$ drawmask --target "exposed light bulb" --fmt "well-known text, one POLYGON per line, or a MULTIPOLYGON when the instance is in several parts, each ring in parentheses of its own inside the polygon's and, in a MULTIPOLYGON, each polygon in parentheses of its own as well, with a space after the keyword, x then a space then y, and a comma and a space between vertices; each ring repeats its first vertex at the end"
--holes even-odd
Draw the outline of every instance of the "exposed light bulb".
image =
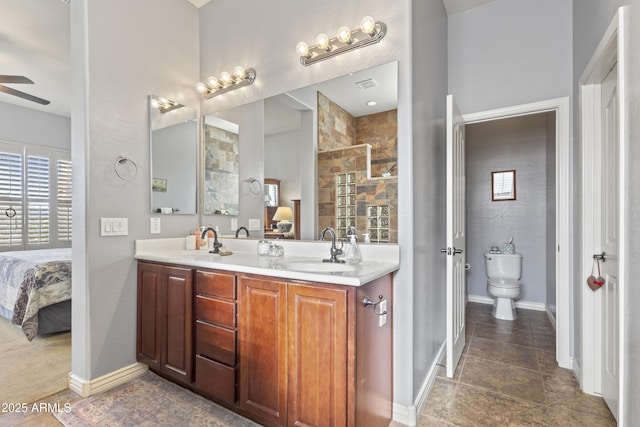
POLYGON ((361 20, 360 25, 361 31, 367 34, 371 34, 374 32, 376 24, 374 18, 370 16, 366 16, 361 20))
POLYGON ((307 57, 309 54, 309 48, 307 43, 302 41, 296 45, 296 50, 299 55, 303 57, 307 57))
POLYGON ((165 98, 160 97, 158 101, 160 106, 164 107, 168 105, 169 105, 170 101, 165 98))
POLYGON ((211 76, 207 78, 207 85, 211 88, 216 88, 216 87, 218 84, 218 79, 212 76, 211 76))
POLYGON ((201 94, 206 92, 207 90, 207 88, 205 84, 201 82, 198 82, 196 85, 196 90, 201 94))
POLYGON ((230 73, 226 72, 226 71, 221 73, 220 78, 225 85, 226 85, 232 82, 232 78, 230 74, 230 73))
POLYGON ((373 100, 369 100, 371 101, 367 101, 366 104, 368 106, 373 106, 377 105, 377 102, 373 100))
POLYGON ((245 78, 246 73, 244 68, 240 66, 236 66, 233 71, 234 75, 239 79, 241 80, 245 78))
POLYGON ((154 98, 152 98, 151 101, 151 106, 156 109, 160 106, 158 99, 154 98))
POLYGON ((351 38, 351 32, 350 28, 346 26, 341 26, 337 31, 337 39, 342 42, 345 43, 349 43, 352 41, 351 38))
POLYGON ((317 35, 316 40, 316 44, 318 48, 323 49, 329 49, 329 38, 326 34, 322 33, 317 35))

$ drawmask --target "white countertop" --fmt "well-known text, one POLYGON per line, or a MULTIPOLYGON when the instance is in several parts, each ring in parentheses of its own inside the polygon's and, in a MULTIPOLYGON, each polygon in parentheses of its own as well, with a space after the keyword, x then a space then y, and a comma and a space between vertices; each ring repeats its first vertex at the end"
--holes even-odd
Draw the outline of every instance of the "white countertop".
POLYGON ((287 265, 315 263, 329 257, 330 242, 271 240, 275 243, 284 247, 285 257, 257 256, 257 239, 220 239, 224 249, 233 251, 233 255, 223 256, 210 253, 206 250, 186 250, 185 238, 172 238, 170 239, 159 239, 137 240, 135 244, 135 259, 142 260, 254 274, 283 278, 353 286, 359 286, 397 270, 399 266, 399 246, 394 244, 363 244, 359 246, 364 262, 353 266, 341 264, 335 269, 350 269, 346 271, 297 271, 289 269, 287 265))

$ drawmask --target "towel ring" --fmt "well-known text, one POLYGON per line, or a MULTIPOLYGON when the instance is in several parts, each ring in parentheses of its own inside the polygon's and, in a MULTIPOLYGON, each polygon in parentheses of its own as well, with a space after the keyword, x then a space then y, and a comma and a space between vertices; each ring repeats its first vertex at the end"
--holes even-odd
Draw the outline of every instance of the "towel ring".
POLYGON ((125 156, 118 156, 114 165, 114 169, 117 176, 121 179, 125 181, 132 181, 137 176, 138 170, 137 164, 132 160, 125 156), (127 164, 133 165, 133 169, 129 168, 124 169, 127 164))
POLYGON ((249 183, 249 189, 252 194, 256 194, 257 195, 261 193, 262 185, 260 181, 254 178, 250 178, 248 179, 249 183))

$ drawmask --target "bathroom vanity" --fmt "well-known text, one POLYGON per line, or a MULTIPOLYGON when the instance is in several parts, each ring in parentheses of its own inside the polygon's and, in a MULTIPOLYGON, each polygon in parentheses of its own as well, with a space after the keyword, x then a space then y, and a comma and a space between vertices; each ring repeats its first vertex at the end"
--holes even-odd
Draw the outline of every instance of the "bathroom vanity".
POLYGON ((159 374, 262 424, 272 426, 314 425, 319 426, 389 426, 392 410, 392 274, 398 267, 398 250, 396 245, 363 246, 364 263, 354 267, 346 265, 326 266, 320 260, 329 253, 329 246, 315 242, 284 242, 286 253, 306 256, 265 257, 256 255, 256 240, 223 240, 224 247, 233 251, 233 255, 224 257, 201 251, 188 251, 178 248, 184 239, 161 239, 135 242, 138 262, 138 326, 137 359, 159 374), (382 315, 381 307, 385 305, 386 313, 382 315))

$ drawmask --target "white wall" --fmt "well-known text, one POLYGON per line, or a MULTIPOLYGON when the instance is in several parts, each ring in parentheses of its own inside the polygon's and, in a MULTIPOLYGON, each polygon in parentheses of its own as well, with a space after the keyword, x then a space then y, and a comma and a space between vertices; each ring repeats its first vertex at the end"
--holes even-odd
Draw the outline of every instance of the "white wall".
MULTIPOLYGON (((411 373, 413 386, 413 398, 418 397, 430 370, 435 369, 436 357, 444 341, 446 320, 445 303, 445 259, 439 249, 445 245, 446 216, 445 145, 445 106, 447 90, 447 17, 443 4, 439 1, 413 0, 411 15, 412 58, 413 65, 410 71, 400 62, 400 81, 410 78, 412 82, 411 116, 412 145, 407 145, 403 134, 399 133, 398 162, 399 196, 399 228, 401 240, 401 269, 412 269, 413 276, 396 280, 396 309, 394 313, 395 378, 403 378, 411 373), (410 325, 413 330, 409 333, 397 333, 410 325), (412 372, 402 372, 410 366, 414 366, 412 372), (406 256, 407 252, 412 252, 412 257, 406 256)), ((399 117, 405 107, 399 105, 399 117)), ((394 397, 399 392, 395 388, 394 397)))
POLYGON ((537 114, 466 125, 467 262, 472 266, 467 273, 467 294, 487 297, 487 281, 483 254, 493 245, 501 247, 505 241, 513 236, 516 252, 523 255, 521 286, 521 301, 543 304, 546 300, 547 252, 546 238, 547 224, 547 113, 537 114), (491 172, 516 169, 516 200, 504 201, 491 201, 491 172))
POLYGON ((300 130, 294 130, 265 136, 265 178, 271 178, 280 179, 280 205, 293 208, 293 199, 300 199, 301 195, 300 178, 301 174, 300 161, 300 130))
POLYGON ((449 59, 449 90, 455 97, 462 113, 470 113, 566 96, 571 93, 571 24, 572 0, 496 0, 476 8, 449 17, 448 45, 449 59))
MULTIPOLYGON (((188 106, 197 106, 199 101, 193 87, 198 78, 198 10, 183 0, 114 0, 106 2, 75 0, 71 2, 72 114, 72 156, 74 161, 73 180, 73 297, 72 373, 82 381, 93 379, 134 363, 136 359, 136 262, 133 258, 134 240, 154 237, 149 234, 150 212, 148 94, 160 94, 188 106), (121 237, 99 237, 99 217, 125 217, 129 219, 129 235, 121 237), (138 164, 138 176, 132 181, 123 181, 116 176, 113 165, 119 155, 126 155, 138 164), (172 29, 162 37, 162 28, 172 29)), ((162 219, 162 233, 156 237, 185 235, 196 226, 196 215, 164 215, 162 219)))
POLYGON ((0 102, 0 140, 21 143, 38 145, 67 150, 71 150, 71 125, 69 117, 52 114, 11 104, 0 102))

